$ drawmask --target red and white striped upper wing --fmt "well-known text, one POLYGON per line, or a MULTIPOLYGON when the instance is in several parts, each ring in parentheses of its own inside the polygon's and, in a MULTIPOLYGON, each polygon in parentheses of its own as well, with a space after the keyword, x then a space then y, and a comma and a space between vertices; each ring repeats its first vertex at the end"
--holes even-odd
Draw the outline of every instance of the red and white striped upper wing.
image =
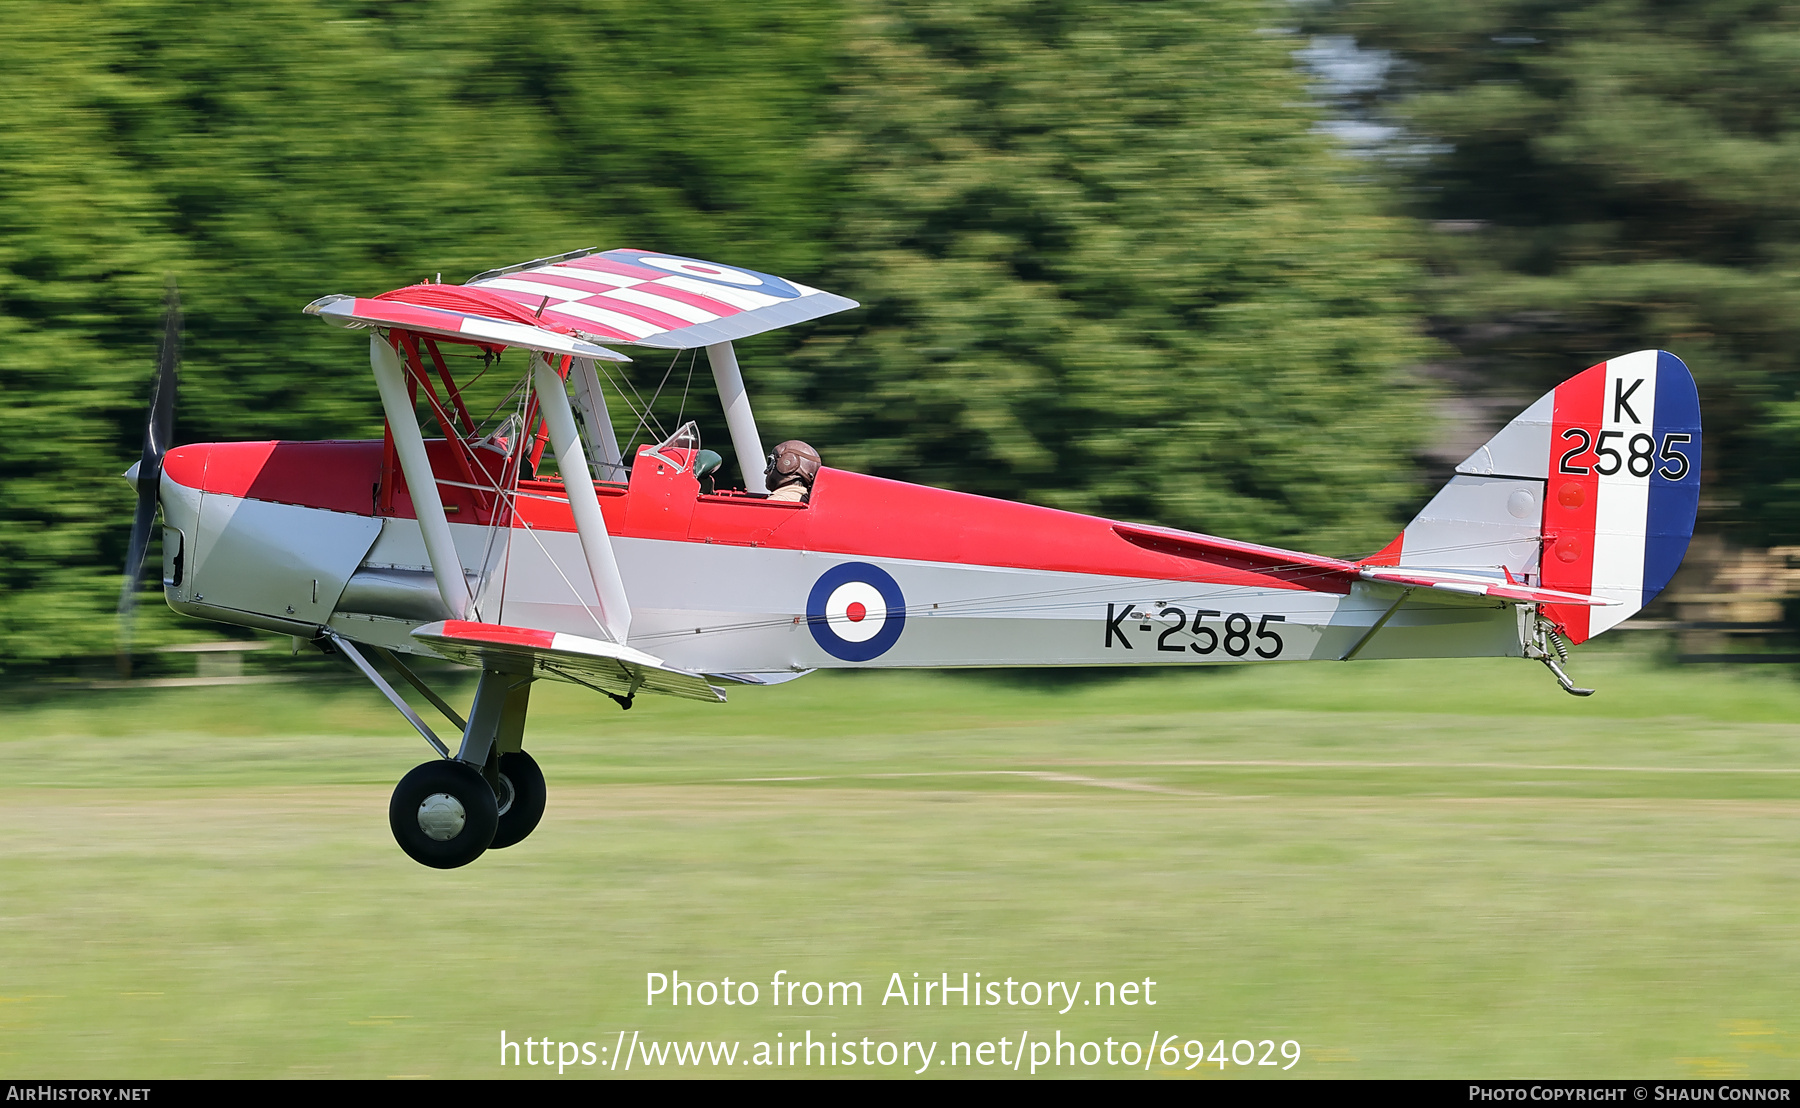
POLYGON ((467 285, 503 296, 548 324, 615 342, 669 349, 685 349, 730 341, 858 306, 855 301, 767 274, 679 256, 631 249, 562 257, 477 275, 467 285))
POLYGON ((577 336, 551 331, 534 323, 463 310, 468 305, 423 305, 392 298, 361 298, 345 295, 335 295, 320 298, 307 306, 305 311, 345 328, 389 327, 493 347, 514 347, 546 353, 621 362, 631 361, 627 356, 577 336))

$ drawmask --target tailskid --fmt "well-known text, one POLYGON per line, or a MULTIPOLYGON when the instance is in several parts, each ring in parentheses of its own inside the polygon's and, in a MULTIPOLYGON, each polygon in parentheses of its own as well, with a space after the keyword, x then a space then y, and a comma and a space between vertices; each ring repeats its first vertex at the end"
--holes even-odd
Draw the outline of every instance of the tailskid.
POLYGON ((1538 660, 1548 668, 1564 691, 1579 697, 1591 696, 1597 690, 1577 686, 1561 667, 1569 661, 1569 650, 1555 625, 1540 615, 1534 614, 1532 618, 1533 632, 1525 644, 1524 657, 1538 660))

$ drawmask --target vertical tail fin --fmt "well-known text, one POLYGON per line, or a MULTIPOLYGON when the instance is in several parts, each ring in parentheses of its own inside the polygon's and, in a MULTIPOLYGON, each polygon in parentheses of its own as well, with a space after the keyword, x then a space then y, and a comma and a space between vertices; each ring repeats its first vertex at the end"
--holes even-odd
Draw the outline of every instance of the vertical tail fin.
POLYGON ((1457 468, 1457 474, 1406 529, 1368 563, 1494 574, 1559 590, 1609 597, 1621 603, 1605 607, 1544 606, 1543 613, 1576 644, 1605 631, 1640 610, 1666 586, 1686 552, 1697 514, 1701 457, 1701 425, 1696 386, 1686 366, 1672 354, 1651 349, 1615 358, 1569 378, 1518 416, 1457 468))

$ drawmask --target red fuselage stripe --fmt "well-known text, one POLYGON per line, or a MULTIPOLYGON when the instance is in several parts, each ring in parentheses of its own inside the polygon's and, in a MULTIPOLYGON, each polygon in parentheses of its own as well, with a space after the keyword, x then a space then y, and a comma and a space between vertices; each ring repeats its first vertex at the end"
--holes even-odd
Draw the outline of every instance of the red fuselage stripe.
MULTIPOLYGON (((1122 537, 1106 519, 822 468, 807 506, 735 495, 702 495, 695 477, 639 454, 629 488, 597 486, 608 531, 615 536, 821 552, 853 556, 1181 581, 1294 591, 1347 591, 1347 585, 1310 566, 1225 557, 1220 550, 1200 559, 1178 542, 1141 545, 1122 537)), ((383 443, 368 442, 265 442, 198 444, 175 448, 164 459, 169 480, 203 491, 369 516, 376 513, 383 443)), ((516 516, 536 529, 574 532, 573 518, 558 482, 522 482, 516 516)), ((443 482, 439 489, 452 522, 486 524, 491 518, 474 491, 443 482)), ((438 474, 454 473, 449 444, 437 439, 427 444, 438 474)), ((412 502, 402 488, 393 495, 393 516, 412 518, 412 502)), ((487 467, 488 451, 473 453, 487 467)))

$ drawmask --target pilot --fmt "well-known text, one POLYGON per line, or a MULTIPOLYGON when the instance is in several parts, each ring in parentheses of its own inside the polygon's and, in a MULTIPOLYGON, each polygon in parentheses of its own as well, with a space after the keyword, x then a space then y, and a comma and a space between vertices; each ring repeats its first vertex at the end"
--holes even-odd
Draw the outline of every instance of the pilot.
POLYGON ((769 455, 764 480, 770 489, 769 500, 805 503, 809 499, 812 485, 821 464, 820 456, 809 444, 798 440, 790 440, 779 444, 769 455))

